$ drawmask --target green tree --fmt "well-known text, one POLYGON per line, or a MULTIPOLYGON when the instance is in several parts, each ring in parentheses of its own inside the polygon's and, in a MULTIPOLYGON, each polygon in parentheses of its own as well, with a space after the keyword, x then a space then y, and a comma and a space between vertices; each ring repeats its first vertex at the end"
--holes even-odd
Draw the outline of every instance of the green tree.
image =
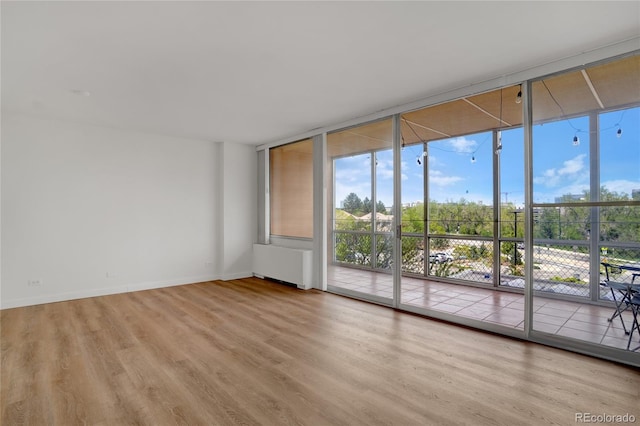
POLYGON ((554 208, 543 208, 539 214, 538 219, 538 225, 534 229, 534 238, 547 239, 553 239, 559 237, 559 227, 560 219, 559 215, 554 208))
MULTIPOLYGON (((600 237, 602 241, 637 242, 640 235, 640 208, 636 206, 622 205, 620 206, 609 206, 600 208, 600 237)), ((605 187, 601 187, 601 201, 618 201, 627 202, 632 201, 627 194, 621 194, 614 191, 610 191, 605 187)))
POLYGON ((431 244, 432 250, 443 250, 449 247, 449 241, 451 240, 444 238, 434 238, 430 240, 431 244))
POLYGON ((506 241, 501 243, 501 252, 510 258, 510 263, 514 265, 521 265, 523 264, 522 260, 522 256, 517 248, 517 243, 506 241))
POLYGON ((422 234, 424 231, 424 206, 419 204, 415 206, 404 208, 402 212, 402 233, 417 233, 422 234))
POLYGON ((429 227, 430 233, 443 234, 456 234, 480 236, 493 236, 493 207, 467 201, 463 198, 456 202, 450 201, 439 203, 432 200, 429 204, 429 212, 430 222, 429 227))
POLYGON ((420 255, 424 248, 424 241, 422 235, 424 231, 424 205, 418 204, 418 205, 403 208, 402 213, 402 231, 403 235, 402 242, 402 267, 404 271, 418 273, 424 272, 424 257, 420 255), (416 237, 409 234, 418 234, 416 237))
POLYGON ((337 261, 360 265, 367 266, 371 266, 371 236, 368 234, 355 234, 337 233, 336 236, 335 256, 337 261))
POLYGON ((365 214, 371 213, 372 211, 372 201, 367 197, 365 197, 362 201, 362 212, 365 214))
MULTIPOLYGON (((366 266, 370 266, 372 261, 372 254, 371 235, 368 233, 352 233, 336 232, 335 237, 335 257, 336 261, 366 266)), ((371 222, 358 219, 357 217, 341 209, 336 209, 334 214, 335 228, 336 231, 371 231, 371 222)), ((377 262, 384 264, 385 260, 379 256, 377 262)))
POLYGON ((392 251, 392 238, 389 236, 377 236, 376 241, 376 267, 383 269, 391 269, 392 257, 391 258, 392 251))
POLYGON ((352 214, 355 214, 363 211, 363 204, 362 200, 358 196, 358 195, 352 192, 352 193, 348 194, 343 203, 343 210, 352 214))

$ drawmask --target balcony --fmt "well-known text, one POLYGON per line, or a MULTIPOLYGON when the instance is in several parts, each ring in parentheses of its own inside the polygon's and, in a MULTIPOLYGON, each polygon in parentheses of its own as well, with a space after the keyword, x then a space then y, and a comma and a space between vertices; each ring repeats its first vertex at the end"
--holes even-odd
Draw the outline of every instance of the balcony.
MULTIPOLYGON (((497 289, 458 284, 445 283, 427 279, 409 277, 403 276, 401 287, 401 303, 415 307, 443 312, 524 331, 524 294, 497 289)), ((609 321, 614 309, 613 305, 603 306, 540 296, 533 298, 533 317, 535 330, 623 349, 627 349, 628 339, 619 320, 609 321)), ((369 271, 342 266, 333 265, 328 268, 328 285, 364 294, 389 298, 393 297, 392 277, 389 273, 369 271)), ((631 312, 624 312, 623 316, 628 328, 632 321, 631 312)), ((640 338, 636 333, 632 345, 640 338)))
MULTIPOLYGON (((493 244, 489 239, 450 238, 448 242, 429 240, 432 256, 425 261, 420 237, 403 236, 403 262, 400 297, 400 303, 415 308, 442 312, 524 331, 524 263, 529 258, 521 242, 500 241, 498 280, 494 278, 493 244)), ((603 267, 595 283, 590 278, 591 258, 587 243, 551 241, 535 243, 532 254, 534 287, 533 310, 533 330, 627 350, 629 340, 618 317, 609 322, 614 310, 611 290, 598 284, 605 278, 603 267)), ((353 261, 335 261, 328 269, 328 286, 374 300, 381 298, 392 299, 393 293, 390 256, 382 254, 380 244, 375 245, 375 255, 356 256, 353 261)), ((609 248, 596 254, 602 260, 628 264, 639 262, 640 248, 609 248)), ((614 278, 620 282, 631 282, 633 274, 621 270, 614 278)), ((621 314, 628 330, 633 320, 630 310, 621 314)), ((634 334, 631 349, 637 346, 640 336, 634 334)), ((352 232, 350 238, 358 238, 352 232)))

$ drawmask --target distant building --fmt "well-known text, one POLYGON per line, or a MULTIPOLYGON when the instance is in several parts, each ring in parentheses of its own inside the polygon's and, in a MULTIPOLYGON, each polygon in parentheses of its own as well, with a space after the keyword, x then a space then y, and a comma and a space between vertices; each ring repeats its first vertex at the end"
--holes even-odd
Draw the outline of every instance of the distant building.
POLYGON ((415 206, 423 204, 422 201, 416 201, 412 202, 404 203, 402 205, 403 208, 415 207, 415 206))

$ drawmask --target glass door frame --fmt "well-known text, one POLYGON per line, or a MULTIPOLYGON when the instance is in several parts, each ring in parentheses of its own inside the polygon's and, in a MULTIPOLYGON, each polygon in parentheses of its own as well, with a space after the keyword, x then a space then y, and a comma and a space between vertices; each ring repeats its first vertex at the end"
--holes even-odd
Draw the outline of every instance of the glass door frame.
MULTIPOLYGON (((329 264, 336 264, 336 229, 334 216, 337 205, 335 193, 336 183, 336 160, 350 156, 349 154, 339 155, 329 158, 329 151, 328 146, 331 133, 325 133, 322 143, 323 144, 322 169, 329 170, 332 188, 330 192, 331 196, 327 201, 329 208, 329 215, 325 221, 327 225, 326 232, 327 242, 326 251, 327 255, 323 268, 325 277, 323 287, 331 292, 366 301, 396 308, 395 293, 395 266, 397 261, 395 243, 395 206, 391 208, 393 217, 389 232, 377 231, 378 220, 376 215, 378 200, 377 188, 378 184, 377 165, 378 161, 377 154, 382 151, 392 150, 394 171, 392 193, 396 194, 395 183, 396 173, 395 150, 395 141, 393 135, 390 146, 368 149, 353 155, 369 155, 369 160, 371 187, 371 217, 370 230, 366 232, 352 232, 361 235, 369 235, 371 239, 370 247, 371 253, 370 265, 366 267, 353 269, 360 269, 374 273, 384 273, 384 269, 378 267, 378 254, 377 241, 379 236, 388 237, 391 242, 390 246, 392 251, 390 258, 391 262, 390 270, 393 284, 393 290, 391 298, 332 285, 328 283, 326 270, 329 264)), ((388 116, 340 129, 332 133, 336 133, 355 128, 389 120, 393 131, 393 118, 388 116)))
MULTIPOLYGON (((462 316, 447 312, 402 303, 402 208, 402 172, 401 167, 402 137, 400 133, 400 126, 403 112, 393 115, 394 165, 395 192, 394 197, 395 243, 395 264, 399 266, 394 269, 394 308, 475 328, 524 339, 526 331, 526 321, 524 330, 509 327, 502 325, 462 316)), ((492 215, 494 223, 493 227, 494 231, 491 239, 493 246, 493 258, 492 262, 494 266, 493 281, 489 288, 493 291, 499 291, 499 268, 495 272, 495 265, 499 263, 499 250, 495 250, 500 245, 501 237, 498 233, 500 212, 499 193, 499 155, 492 155, 492 182, 494 203, 492 215), (495 203, 496 196, 499 201, 495 203)), ((429 238, 438 238, 438 235, 430 235, 428 226, 429 222, 429 172, 428 159, 422 163, 424 168, 423 182, 424 206, 425 210, 424 215, 425 226, 422 237, 425 243, 424 252, 424 263, 425 267, 423 279, 429 279, 428 269, 429 265, 429 238)), ((492 152, 496 152, 500 143, 501 129, 492 129, 492 152)), ((428 153, 428 142, 423 142, 419 145, 428 153)))

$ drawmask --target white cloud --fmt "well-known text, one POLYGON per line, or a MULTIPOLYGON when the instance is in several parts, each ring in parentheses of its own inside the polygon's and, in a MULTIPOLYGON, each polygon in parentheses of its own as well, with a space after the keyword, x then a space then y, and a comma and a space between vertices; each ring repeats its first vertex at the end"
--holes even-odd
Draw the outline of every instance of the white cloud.
POLYGON ((585 191, 589 191, 590 187, 588 180, 585 183, 584 179, 583 181, 573 183, 562 187, 557 190, 554 198, 569 194, 575 195, 579 194, 583 194, 585 191))
POLYGON ((368 180, 370 175, 370 168, 342 168, 337 170, 335 175, 337 180, 344 182, 355 182, 364 179, 368 180))
POLYGON ((584 160, 585 160, 587 154, 581 154, 574 158, 563 162, 563 167, 557 171, 559 175, 571 175, 579 172, 585 168, 584 160))
POLYGON ((440 186, 449 186, 454 184, 460 181, 465 180, 461 177, 457 176, 444 176, 442 172, 435 170, 431 170, 429 174, 429 182, 435 185, 440 186))
POLYGON ((474 152, 478 144, 475 140, 467 139, 464 137, 457 137, 448 141, 449 145, 453 148, 453 150, 459 153, 470 153, 474 152))
POLYGON ((624 180, 618 179, 620 180, 612 180, 601 183, 607 190, 619 193, 625 193, 631 196, 632 190, 640 190, 640 181, 634 181, 624 180))
POLYGON ((379 177, 383 179, 392 179, 393 177, 393 170, 391 169, 378 168, 377 171, 378 177, 379 177))
POLYGON ((581 154, 573 158, 565 161, 560 169, 553 168, 547 169, 540 176, 534 177, 534 184, 541 184, 547 187, 556 187, 564 182, 578 184, 586 177, 588 180, 588 171, 586 170, 585 163, 586 154, 581 154))

